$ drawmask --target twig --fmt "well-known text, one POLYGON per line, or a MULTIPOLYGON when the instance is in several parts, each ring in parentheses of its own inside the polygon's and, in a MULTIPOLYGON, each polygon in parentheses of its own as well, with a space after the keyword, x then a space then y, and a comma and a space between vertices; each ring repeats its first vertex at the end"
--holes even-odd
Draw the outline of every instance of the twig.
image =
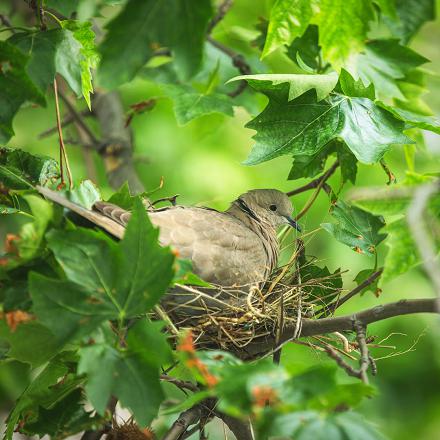
POLYGON ((379 270, 375 272, 369 277, 356 287, 353 289, 343 297, 338 299, 333 303, 328 306, 323 306, 327 309, 326 313, 331 314, 335 312, 337 308, 338 308, 357 294, 363 291, 367 287, 373 283, 383 273, 383 269, 379 269, 379 270))
POLYGON ((201 408, 199 404, 198 404, 181 413, 178 418, 173 424, 170 429, 165 435, 162 440, 176 440, 180 439, 182 435, 186 432, 189 427, 194 424, 200 419, 201 413, 201 408))
POLYGON ((337 365, 343 369, 350 376, 358 378, 360 377, 360 372, 344 360, 339 353, 336 352, 333 347, 329 344, 325 344, 324 349, 329 356, 334 360, 336 361, 337 365))
POLYGON ((393 183, 396 183, 396 179, 397 180, 394 174, 390 169, 384 159, 380 159, 380 164, 387 175, 388 176, 388 180, 387 185, 389 185, 393 183))
POLYGON ((74 120, 82 129, 86 133, 90 140, 91 144, 95 145, 96 149, 100 148, 101 143, 96 137, 92 131, 85 122, 81 114, 77 111, 75 107, 67 96, 61 90, 59 94, 64 102, 74 120))
POLYGON ((325 182, 330 178, 339 166, 339 160, 336 160, 334 164, 322 175, 303 186, 291 191, 287 192, 287 196, 293 196, 312 189, 316 188, 319 186, 323 187, 325 182))
MULTIPOLYGON (((44 131, 38 135, 38 138, 41 139, 46 137, 56 132, 57 130, 57 126, 54 126, 44 131)), ((75 121, 75 117, 71 114, 67 116, 61 121, 61 127, 65 127, 69 125, 73 122, 75 121)), ((79 113, 83 117, 91 116, 93 114, 87 109, 84 110, 79 113)))
POLYGON ((237 440, 254 440, 254 435, 251 423, 243 421, 223 413, 216 410, 216 415, 226 424, 235 436, 237 440))
POLYGON ((54 90, 55 102, 56 115, 58 134, 59 138, 60 154, 60 163, 61 179, 61 183, 64 184, 63 165, 63 157, 65 163, 69 181, 69 188, 72 189, 73 187, 73 182, 72 175, 67 154, 63 139, 59 107, 58 92, 57 81, 55 77, 54 79, 53 86, 54 90))
MULTIPOLYGON (((207 35, 207 41, 212 45, 230 57, 235 68, 237 68, 242 75, 247 75, 251 73, 251 69, 249 65, 246 61, 244 57, 211 37, 212 36, 207 35)), ((247 85, 247 82, 243 80, 239 84, 235 90, 228 93, 228 96, 235 97, 241 94, 245 89, 247 85)))
MULTIPOLYGON (((428 232, 423 218, 429 202, 432 197, 440 192, 440 179, 436 181, 423 185, 416 190, 412 201, 408 209, 407 217, 407 221, 413 236, 416 245, 422 259, 425 271, 431 280, 438 297, 440 299, 440 270, 438 256, 438 252, 435 248, 428 232)), ((440 311, 440 302, 438 305, 440 311)))
POLYGON ((208 25, 207 32, 208 36, 212 31, 217 24, 221 21, 232 6, 233 4, 233 0, 224 0, 220 5, 218 9, 217 13, 213 18, 208 25))
POLYGON ((355 319, 353 327, 356 332, 356 339, 358 343, 360 352, 360 361, 359 376, 362 381, 367 384, 369 383, 367 372, 368 368, 370 364, 370 356, 368 348, 366 341, 366 325, 359 321, 355 319))
POLYGON ((9 28, 13 34, 15 31, 11 22, 9 18, 4 14, 0 14, 0 21, 2 24, 3 25, 9 28))
POLYGON ((166 374, 162 374, 159 379, 170 383, 182 390, 188 390, 194 392, 200 391, 199 390, 198 386, 189 381, 186 381, 182 380, 169 376, 166 374))

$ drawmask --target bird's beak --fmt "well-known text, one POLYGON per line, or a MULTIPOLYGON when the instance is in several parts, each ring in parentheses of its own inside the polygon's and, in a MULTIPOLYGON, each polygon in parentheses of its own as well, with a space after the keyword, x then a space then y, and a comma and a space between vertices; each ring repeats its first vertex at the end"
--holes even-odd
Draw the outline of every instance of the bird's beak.
POLYGON ((285 216, 285 218, 287 222, 290 226, 294 228, 299 232, 301 232, 301 228, 298 224, 293 218, 289 216, 285 216))

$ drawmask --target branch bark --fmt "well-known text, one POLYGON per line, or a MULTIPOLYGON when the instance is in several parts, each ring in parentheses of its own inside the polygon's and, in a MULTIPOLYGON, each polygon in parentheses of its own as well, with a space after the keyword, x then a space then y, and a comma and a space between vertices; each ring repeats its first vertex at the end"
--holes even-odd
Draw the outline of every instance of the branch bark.
MULTIPOLYGON (((353 314, 321 319, 314 319, 302 318, 302 329, 299 337, 313 336, 342 331, 354 331, 354 322, 357 321, 365 326, 369 324, 390 318, 409 314, 424 313, 439 313, 436 298, 424 299, 402 300, 384 305, 379 305, 353 314)), ((276 348, 275 336, 270 335, 263 338, 257 338, 253 343, 248 345, 245 353, 240 353, 239 356, 246 359, 255 358, 276 348)), ((280 345, 293 339, 295 334, 296 324, 294 323, 285 326, 279 340, 280 345)))

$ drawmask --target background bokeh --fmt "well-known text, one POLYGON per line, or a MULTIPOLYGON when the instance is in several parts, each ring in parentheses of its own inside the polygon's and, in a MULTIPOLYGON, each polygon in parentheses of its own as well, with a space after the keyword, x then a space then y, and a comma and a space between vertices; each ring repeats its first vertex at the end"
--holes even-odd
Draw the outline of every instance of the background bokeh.
MULTIPOLYGON (((180 193, 179 201, 183 204, 200 204, 223 209, 239 194, 251 188, 274 188, 289 190, 304 184, 305 180, 287 181, 291 160, 287 157, 282 157, 251 168, 241 165, 252 145, 253 131, 243 127, 252 115, 242 107, 236 107, 234 118, 215 114, 197 119, 182 127, 177 126, 171 101, 163 96, 160 86, 145 79, 137 79, 121 88, 122 96, 125 106, 153 97, 160 97, 154 110, 134 117, 132 124, 134 136, 136 167, 147 190, 156 188, 162 175, 164 179, 164 187, 156 193, 157 198, 180 193)), ((390 336, 387 343, 396 349, 373 349, 373 355, 378 358, 378 375, 372 382, 378 389, 378 395, 362 405, 361 410, 392 439, 407 440, 434 440, 440 438, 440 320, 434 316, 412 316, 396 318, 369 326, 369 334, 378 335, 378 340, 390 336)), ((21 110, 14 122, 15 137, 8 144, 32 152, 58 157, 58 144, 55 135, 40 141, 38 135, 56 122, 53 104, 49 99, 47 108, 28 107, 21 110)), ((332 272, 338 268, 349 269, 344 275, 346 289, 350 289, 359 270, 375 263, 367 257, 357 254, 335 240, 322 229, 306 236, 306 254, 317 256, 321 265, 327 265, 332 272)), ((268 6, 265 1, 243 0, 238 2, 215 31, 215 36, 249 56, 253 56, 244 41, 253 37, 255 26, 260 16, 267 16, 268 6)), ((340 312, 348 312, 400 299, 432 296, 433 292, 421 269, 415 269, 384 286, 382 296, 376 299, 370 292, 350 302, 340 312)), ((440 115, 440 61, 439 53, 440 22, 438 18, 424 27, 410 45, 433 62, 425 66, 431 71, 426 99, 436 115, 440 115)), ((440 160, 440 136, 425 135, 425 147, 417 146, 416 170, 420 172, 438 172, 440 160)), ((22 377, 27 367, 15 364, 0 367, 0 385, 4 398, 17 397, 23 385, 22 377)), ((322 222, 331 221, 328 215, 328 201, 325 194, 321 194, 314 206, 301 221, 305 234, 318 229, 322 222)), ((283 362, 300 365, 314 363, 329 362, 326 357, 309 349, 292 344, 284 349, 283 362)), ((380 166, 359 165, 358 185, 383 184, 387 178, 380 166)), ((80 147, 69 145, 68 150, 75 180, 88 178, 80 147)), ((396 147, 385 158, 399 181, 404 179, 405 161, 402 147, 396 147)), ((100 158, 96 156, 94 161, 98 176, 97 184, 105 197, 111 193, 100 158)), ((267 71, 290 71, 281 53, 272 56, 263 68, 267 71)), ((18 228, 16 221, 1 219, 0 235, 18 228)), ((293 199, 296 210, 300 210, 310 194, 305 193, 293 199)), ((266 98, 259 96, 253 102, 256 111, 264 106, 266 98)), ((330 183, 338 188, 339 176, 335 174, 330 183)), ((381 246, 379 260, 386 252, 386 246, 381 246)), ((72 137, 74 132, 68 129, 65 137, 72 137)))

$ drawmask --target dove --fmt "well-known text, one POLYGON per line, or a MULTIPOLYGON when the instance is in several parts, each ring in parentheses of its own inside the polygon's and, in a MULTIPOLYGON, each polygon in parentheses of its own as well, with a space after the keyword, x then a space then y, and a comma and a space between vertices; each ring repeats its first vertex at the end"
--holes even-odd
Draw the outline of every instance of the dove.
MULTIPOLYGON (((225 287, 260 285, 268 279, 273 269, 278 265, 279 245, 277 239, 277 229, 284 225, 289 225, 300 231, 300 227, 291 216, 293 209, 292 203, 286 194, 275 189, 253 189, 241 195, 231 203, 226 212, 202 207, 175 206, 154 210, 148 210, 149 217, 153 225, 160 229, 159 240, 161 245, 170 246, 177 251, 180 258, 188 259, 192 262, 193 272, 206 282, 225 287)), ((91 211, 68 200, 60 194, 47 188, 39 187, 40 193, 49 199, 75 212, 118 238, 123 237, 125 227, 130 219, 131 213, 113 204, 102 201, 96 202, 91 211)))

